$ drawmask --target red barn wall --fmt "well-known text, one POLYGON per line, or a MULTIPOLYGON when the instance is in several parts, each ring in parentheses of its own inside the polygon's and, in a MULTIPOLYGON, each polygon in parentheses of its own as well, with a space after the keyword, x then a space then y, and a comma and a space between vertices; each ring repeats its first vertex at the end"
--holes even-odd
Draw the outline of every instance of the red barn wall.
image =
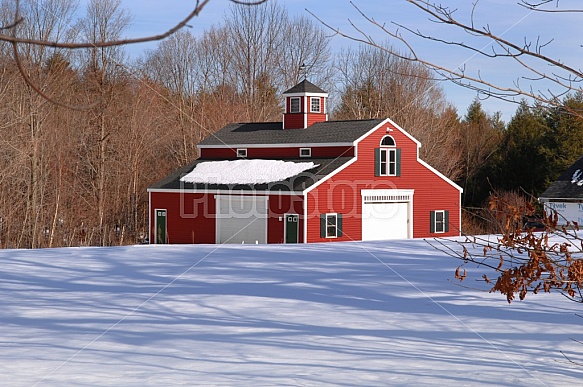
POLYGON ((216 239, 215 232, 215 221, 216 207, 214 195, 198 193, 170 192, 151 192, 150 195, 150 239, 152 244, 154 241, 154 229, 155 209, 167 209, 167 233, 168 243, 177 244, 206 243, 215 243, 216 239))
POLYGON ((286 113, 283 118, 284 122, 284 130, 289 129, 299 129, 304 128, 304 113, 286 113))
POLYGON ((386 124, 358 143, 358 160, 316 188, 308 194, 308 242, 362 240, 362 206, 361 189, 414 189, 413 202, 413 238, 436 236, 455 236, 460 234, 460 191, 422 164, 417 161, 417 144, 406 135, 390 124, 386 124), (388 134, 395 139, 397 147, 401 149, 401 176, 392 176, 374 177, 374 148, 378 148, 383 137, 388 134), (339 238, 320 238, 319 213, 343 213, 343 236, 339 238), (431 210, 449 210, 449 233, 430 234, 430 214, 431 210), (386 129, 393 129, 389 133, 386 129))
POLYGON ((307 119, 307 125, 308 127, 315 123, 320 122, 325 122, 326 120, 326 114, 320 113, 309 113, 307 119))
POLYGON ((300 215, 299 220, 299 226, 298 233, 299 243, 303 242, 303 198, 302 196, 288 195, 270 195, 268 203, 269 207, 268 230, 268 243, 283 243, 284 241, 285 220, 284 215, 287 214, 296 214, 300 215))
MULTIPOLYGON (((286 159, 299 158, 299 151, 300 147, 289 147, 279 148, 272 147, 261 148, 247 148, 247 154, 249 159, 257 158, 274 159, 286 159)), ((322 146, 320 147, 311 147, 312 158, 322 158, 344 156, 354 156, 354 146, 322 146)), ((202 159, 225 160, 229 160, 236 159, 236 149, 222 148, 201 148, 200 151, 202 159)), ((305 161, 309 161, 308 157, 305 161)))
MULTIPOLYGON (((216 224, 215 220, 216 208, 215 194, 168 192, 150 192, 150 217, 151 221, 150 240, 154 242, 154 229, 155 209, 167 209, 167 233, 168 243, 175 244, 188 244, 197 243, 214 244, 216 240, 216 224)), ((299 233, 299 242, 303 242, 303 197, 292 195, 269 195, 268 228, 268 243, 284 243, 284 214, 300 214, 299 233)))

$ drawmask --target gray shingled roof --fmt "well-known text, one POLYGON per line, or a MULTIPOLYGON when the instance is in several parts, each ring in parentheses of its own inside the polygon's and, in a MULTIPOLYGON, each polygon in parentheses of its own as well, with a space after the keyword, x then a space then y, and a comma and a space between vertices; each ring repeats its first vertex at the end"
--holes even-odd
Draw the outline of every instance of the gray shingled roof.
POLYGON ((200 146, 217 145, 226 145, 230 146, 248 144, 264 145, 269 144, 302 144, 351 143, 384 121, 380 119, 373 119, 369 120, 331 121, 316 123, 305 129, 290 129, 282 130, 282 122, 272 123, 237 123, 228 125, 200 142, 200 146))
POLYGON ((306 93, 328 93, 323 90, 317 86, 306 80, 303 80, 303 81, 284 92, 283 94, 306 93))
POLYGON ((197 159, 189 164, 182 167, 163 179, 151 185, 148 189, 179 189, 190 190, 194 189, 201 190, 232 190, 255 191, 268 191, 301 192, 326 176, 352 159, 354 157, 341 157, 337 158, 315 159, 316 158, 287 159, 284 161, 299 162, 304 163, 308 161, 318 165, 316 167, 283 181, 263 184, 239 184, 235 185, 215 184, 198 184, 181 182, 180 178, 193 170, 196 165, 203 162, 216 160, 197 159))
POLYGON ((583 199, 583 156, 564 172, 561 175, 540 197, 542 199, 583 199), (577 184, 580 180, 581 185, 577 184))

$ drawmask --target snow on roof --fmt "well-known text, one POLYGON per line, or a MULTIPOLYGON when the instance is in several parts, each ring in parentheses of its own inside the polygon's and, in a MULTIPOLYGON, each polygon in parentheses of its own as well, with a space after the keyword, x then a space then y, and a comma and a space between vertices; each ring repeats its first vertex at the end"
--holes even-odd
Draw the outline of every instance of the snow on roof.
POLYGON ((579 186, 583 186, 583 176, 582 178, 583 173, 582 173, 581 169, 577 169, 573 175, 571 182, 572 184, 576 184, 579 186))
POLYGON ((278 160, 256 160, 240 159, 242 160, 211 161, 199 163, 192 171, 181 178, 181 181, 191 183, 224 184, 261 184, 282 181, 318 166, 312 162, 294 162, 278 160))

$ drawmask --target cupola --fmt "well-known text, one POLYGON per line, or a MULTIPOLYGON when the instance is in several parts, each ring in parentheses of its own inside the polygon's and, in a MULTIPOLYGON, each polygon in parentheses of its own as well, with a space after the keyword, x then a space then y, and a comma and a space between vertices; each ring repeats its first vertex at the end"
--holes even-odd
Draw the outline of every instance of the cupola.
POLYGON ((327 121, 327 101, 328 93, 306 80, 304 80, 283 93, 285 100, 285 110, 283 116, 283 129, 303 129, 308 127, 317 122, 322 122, 327 121))

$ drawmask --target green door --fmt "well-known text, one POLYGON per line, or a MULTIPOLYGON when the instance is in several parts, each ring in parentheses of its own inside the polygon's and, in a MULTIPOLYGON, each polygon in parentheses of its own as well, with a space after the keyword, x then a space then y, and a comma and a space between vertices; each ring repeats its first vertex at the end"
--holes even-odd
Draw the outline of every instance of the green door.
POLYGON ((163 209, 156 209, 155 236, 155 244, 167 244, 167 210, 163 209))
POLYGON ((285 214, 285 243, 298 243, 299 221, 299 215, 295 214, 285 214))

